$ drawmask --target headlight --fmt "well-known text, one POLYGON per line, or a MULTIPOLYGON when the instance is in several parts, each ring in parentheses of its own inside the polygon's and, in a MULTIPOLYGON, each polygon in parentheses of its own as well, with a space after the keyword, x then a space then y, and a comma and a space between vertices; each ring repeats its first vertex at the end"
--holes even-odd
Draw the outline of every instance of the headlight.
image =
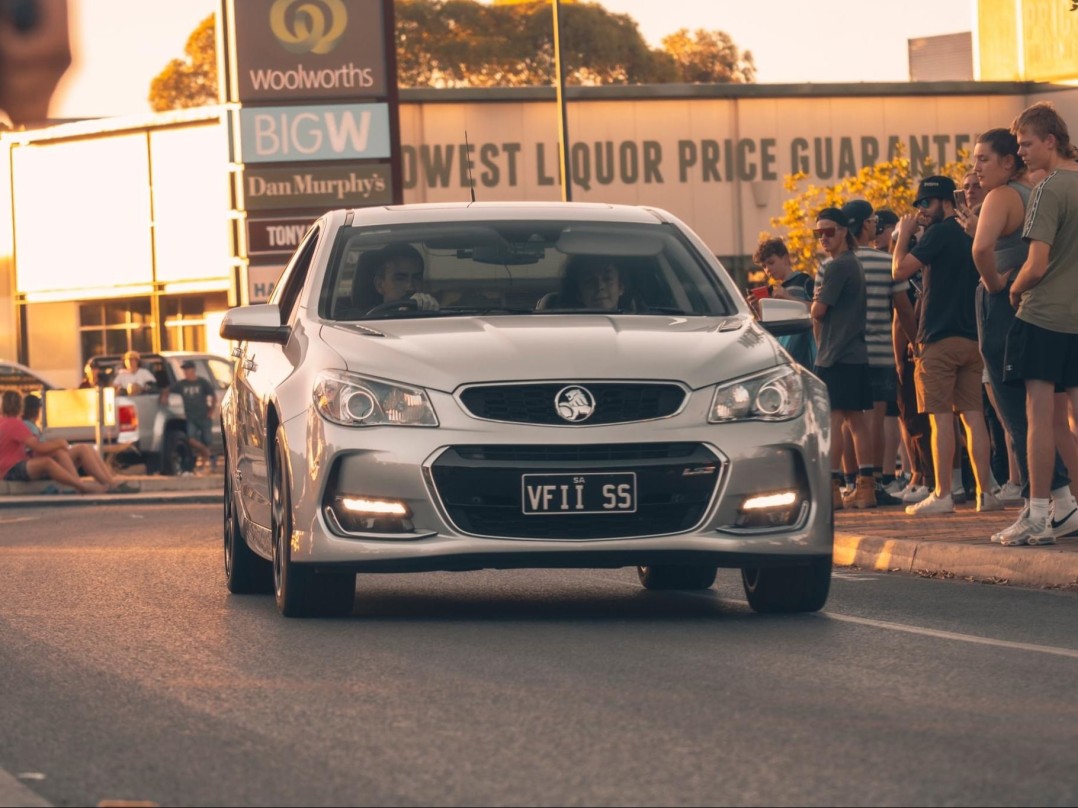
POLYGON ((787 365, 752 377, 718 386, 713 399, 708 419, 712 424, 741 420, 781 421, 796 417, 803 411, 804 390, 801 374, 791 366, 787 365))
POLYGON ((340 371, 324 371, 318 375, 313 391, 313 403, 318 412, 329 421, 346 426, 438 426, 437 417, 424 390, 369 379, 340 371))

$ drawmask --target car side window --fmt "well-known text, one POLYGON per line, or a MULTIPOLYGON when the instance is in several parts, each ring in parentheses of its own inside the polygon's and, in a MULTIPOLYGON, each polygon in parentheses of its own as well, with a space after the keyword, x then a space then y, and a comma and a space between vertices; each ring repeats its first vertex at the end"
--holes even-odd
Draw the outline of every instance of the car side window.
POLYGON ((233 368, 231 363, 222 360, 214 359, 207 359, 206 363, 210 376, 216 388, 220 390, 225 390, 231 383, 233 375, 233 368))
POLYGON ((282 324, 289 322, 308 274, 313 257, 321 232, 320 228, 313 227, 295 253, 289 264, 285 269, 269 301, 280 307, 282 324))

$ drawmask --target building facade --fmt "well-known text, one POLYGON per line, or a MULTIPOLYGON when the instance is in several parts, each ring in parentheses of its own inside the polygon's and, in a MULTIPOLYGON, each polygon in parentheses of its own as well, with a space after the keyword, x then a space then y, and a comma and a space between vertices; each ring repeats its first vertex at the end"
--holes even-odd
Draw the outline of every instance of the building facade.
MULTIPOLYGON (((0 332, 0 356, 19 359, 65 384, 75 385, 87 357, 126 350, 229 350, 217 335, 220 319, 229 306, 265 300, 307 223, 273 215, 273 200, 261 199, 258 230, 246 226, 247 211, 233 197, 241 186, 245 200, 281 191, 229 159, 229 107, 221 106, 70 124, 0 136, 5 155, 0 172, 9 186, 0 216, 0 332)), ((802 171, 815 185, 829 185, 897 152, 941 164, 958 158, 984 129, 1006 125, 1030 102, 1047 99, 1078 127, 1078 88, 1030 83, 947 83, 808 85, 697 85, 573 88, 568 92, 569 163, 574 201, 656 205, 672 212, 693 227, 733 271, 743 266, 786 197, 785 176, 802 171)), ((560 200, 555 93, 547 88, 401 91, 401 176, 405 202, 467 201, 472 184, 479 201, 560 200)), ((310 170, 295 170, 278 181, 292 189, 317 183, 317 161, 310 170)), ((335 207, 331 183, 324 188, 327 207, 335 207)))

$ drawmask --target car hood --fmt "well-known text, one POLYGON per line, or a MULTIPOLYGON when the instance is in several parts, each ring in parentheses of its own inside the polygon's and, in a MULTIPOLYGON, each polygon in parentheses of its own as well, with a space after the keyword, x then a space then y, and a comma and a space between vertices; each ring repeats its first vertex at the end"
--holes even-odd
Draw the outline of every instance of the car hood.
POLYGON ((647 316, 566 315, 533 315, 454 318, 416 318, 323 326, 322 338, 345 359, 349 371, 448 392, 464 384, 499 381, 553 379, 645 379, 681 381, 694 389, 775 366, 779 356, 773 341, 750 317, 690 318, 647 316))

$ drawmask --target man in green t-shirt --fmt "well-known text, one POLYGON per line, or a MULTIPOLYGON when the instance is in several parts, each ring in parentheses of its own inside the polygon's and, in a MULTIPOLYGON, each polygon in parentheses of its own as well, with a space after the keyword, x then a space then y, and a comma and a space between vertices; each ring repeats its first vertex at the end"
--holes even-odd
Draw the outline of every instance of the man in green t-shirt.
MULTIPOLYGON (((1010 298, 1018 313, 1008 333, 1004 367, 1004 380, 1022 382, 1026 390, 1029 429, 1027 439, 1030 486, 1029 510, 1014 525, 993 537, 1005 545, 1053 545, 1057 537, 1074 533, 1078 525, 1078 506, 1069 490, 1049 498, 1056 442, 1053 425, 1057 389, 1066 391, 1072 405, 1078 410, 1078 162, 1078 151, 1071 143, 1066 124, 1050 104, 1043 102, 1030 106, 1017 117, 1010 130, 1018 139, 1019 153, 1031 171, 1045 171, 1049 174, 1033 191, 1027 209, 1023 236, 1029 243, 1029 254, 1011 286, 1010 298)), ((1060 447, 1061 453, 1074 451, 1073 445, 1060 447)))

